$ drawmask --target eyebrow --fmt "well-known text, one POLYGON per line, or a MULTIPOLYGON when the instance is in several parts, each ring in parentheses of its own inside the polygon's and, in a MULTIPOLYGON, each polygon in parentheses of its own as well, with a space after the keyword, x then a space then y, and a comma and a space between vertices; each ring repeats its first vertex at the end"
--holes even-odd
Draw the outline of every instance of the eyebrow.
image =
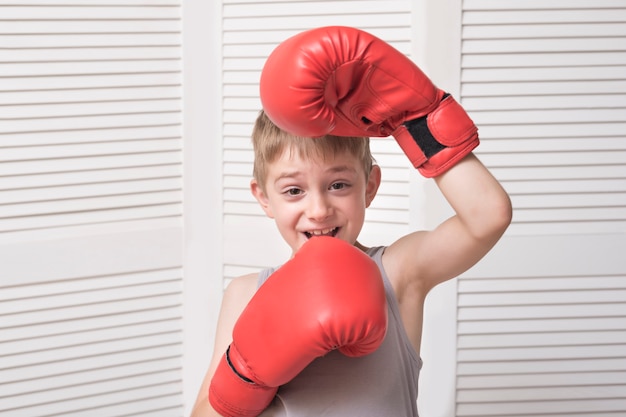
POLYGON ((357 171, 355 168, 348 165, 339 165, 335 166, 332 166, 328 171, 332 172, 333 173, 347 172, 356 173, 357 171))
MULTIPOLYGON (((325 172, 334 173, 340 173, 347 172, 355 174, 358 173, 356 169, 348 165, 336 165, 328 168, 325 172)), ((276 182, 284 179, 288 179, 295 178, 304 174, 304 172, 297 170, 291 170, 283 172, 276 177, 276 182)))

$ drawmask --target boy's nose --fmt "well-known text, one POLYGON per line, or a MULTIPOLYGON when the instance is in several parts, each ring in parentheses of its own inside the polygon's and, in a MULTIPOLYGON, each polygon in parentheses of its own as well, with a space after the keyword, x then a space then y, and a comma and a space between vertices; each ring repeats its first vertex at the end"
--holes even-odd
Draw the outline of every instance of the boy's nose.
POLYGON ((308 218, 319 221, 327 218, 332 212, 332 207, 324 196, 320 195, 310 195, 309 203, 307 207, 307 211, 306 214, 308 218))

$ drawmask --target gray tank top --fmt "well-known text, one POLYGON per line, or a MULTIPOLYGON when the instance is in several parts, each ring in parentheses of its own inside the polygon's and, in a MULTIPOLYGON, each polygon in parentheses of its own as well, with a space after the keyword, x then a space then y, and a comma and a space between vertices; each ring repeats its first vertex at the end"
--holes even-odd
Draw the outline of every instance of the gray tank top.
MULTIPOLYGON (((396 298, 390 282, 382 266, 382 257, 385 247, 370 248, 367 253, 378 265, 383 277, 388 307, 388 329, 383 343, 374 353, 358 358, 350 358, 335 350, 315 360, 290 382, 280 387, 276 396, 268 408, 262 413, 260 417, 387 417, 418 417, 417 406, 418 378, 422 363, 412 346, 403 326, 396 298)), ((259 272, 259 286, 263 284, 277 268, 270 268, 259 272)))

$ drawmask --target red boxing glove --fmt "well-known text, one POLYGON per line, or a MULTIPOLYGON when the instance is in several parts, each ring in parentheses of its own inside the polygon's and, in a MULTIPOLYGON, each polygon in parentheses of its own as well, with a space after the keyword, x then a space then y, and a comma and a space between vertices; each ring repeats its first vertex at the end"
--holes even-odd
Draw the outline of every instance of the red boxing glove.
POLYGON ((387 322, 387 307, 383 281, 379 269, 373 260, 354 246, 337 238, 327 237, 314 237, 305 243, 292 259, 279 268, 257 291, 240 316, 233 329, 233 341, 216 369, 209 390, 209 400, 215 410, 227 417, 257 416, 267 407, 275 395, 278 387, 291 380, 316 358, 336 349, 349 356, 362 356, 374 352, 384 340, 387 322))
POLYGON ((340 136, 365 136, 384 137, 392 135, 417 169, 426 177, 434 177, 444 172, 479 145, 477 128, 462 107, 449 95, 438 89, 424 73, 403 54, 382 40, 366 32, 350 27, 331 26, 305 31, 284 41, 269 55, 262 72, 260 82, 260 96, 265 112, 277 126, 293 134, 308 137, 317 137, 329 134, 340 136))

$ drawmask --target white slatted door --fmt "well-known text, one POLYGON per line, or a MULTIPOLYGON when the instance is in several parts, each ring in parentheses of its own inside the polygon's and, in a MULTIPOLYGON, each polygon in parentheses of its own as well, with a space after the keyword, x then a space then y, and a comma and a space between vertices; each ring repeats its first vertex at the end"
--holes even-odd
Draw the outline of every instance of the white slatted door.
POLYGON ((182 415, 181 361, 182 235, 180 6, 178 1, 54 1, 37 0, 28 2, 0 0, 0 416, 171 416, 182 415))
MULTIPOLYGON (((258 82, 263 64, 270 53, 281 41, 303 30, 325 25, 344 25, 357 27, 369 31, 387 41, 406 54, 410 54, 411 40, 411 2, 407 0, 364 1, 358 0, 301 2, 297 1, 265 3, 252 0, 242 1, 225 0, 223 9, 224 95, 224 268, 227 285, 230 278, 284 262, 290 253, 271 220, 267 219, 249 191, 253 159, 250 137, 253 123, 261 107, 258 90, 258 82)), ((364 244, 369 245, 389 243, 408 231, 410 219, 410 164, 393 139, 374 139, 372 143, 373 154, 383 169, 384 181, 377 197, 368 212, 362 238, 364 244)))
POLYGON ((541 237, 521 236, 505 238, 483 262, 459 281, 457 396, 457 416, 559 416, 610 417, 626 414, 626 262, 623 257, 626 236, 588 235, 570 235, 567 239, 557 235, 541 237))
POLYGON ((626 245, 626 51, 626 4, 622 1, 509 1, 467 0, 463 2, 462 71, 462 102, 479 126, 483 142, 478 153, 511 194, 515 211, 512 225, 506 236, 487 258, 458 281, 457 416, 555 416, 606 417, 626 414, 626 261, 622 253, 626 245))

